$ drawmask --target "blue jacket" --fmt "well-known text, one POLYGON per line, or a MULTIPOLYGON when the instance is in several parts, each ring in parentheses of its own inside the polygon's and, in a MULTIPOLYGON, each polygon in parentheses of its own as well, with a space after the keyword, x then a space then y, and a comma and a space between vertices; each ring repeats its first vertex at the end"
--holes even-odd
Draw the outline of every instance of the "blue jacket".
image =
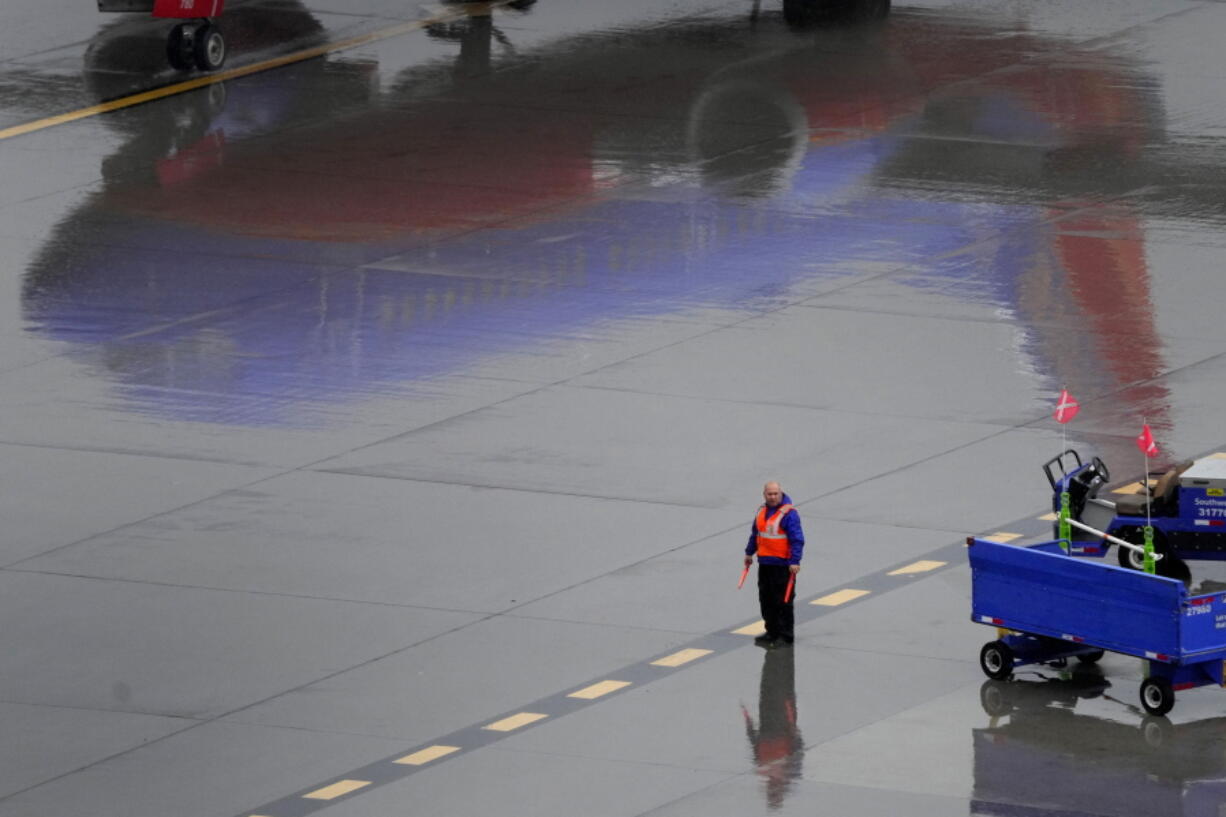
MULTIPOLYGON (((780 524, 780 530, 787 535, 790 549, 790 558, 785 560, 777 557, 762 556, 758 557, 759 563, 783 565, 788 564, 799 564, 801 560, 805 541, 800 518, 796 510, 792 509, 785 515, 780 524)), ((751 529, 749 539, 745 551, 746 555, 755 555, 757 547, 756 513, 755 521, 751 521, 751 529)), ((791 498, 785 493, 782 497, 782 504, 792 504, 791 498)))

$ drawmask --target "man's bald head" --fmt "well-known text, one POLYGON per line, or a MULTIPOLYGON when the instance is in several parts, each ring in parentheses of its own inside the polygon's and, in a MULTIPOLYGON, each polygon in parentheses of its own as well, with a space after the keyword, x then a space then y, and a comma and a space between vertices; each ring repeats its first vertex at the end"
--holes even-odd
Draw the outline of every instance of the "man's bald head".
POLYGON ((783 492, 780 483, 776 481, 769 481, 765 483, 763 490, 763 495, 765 503, 768 507, 776 507, 782 503, 783 492))

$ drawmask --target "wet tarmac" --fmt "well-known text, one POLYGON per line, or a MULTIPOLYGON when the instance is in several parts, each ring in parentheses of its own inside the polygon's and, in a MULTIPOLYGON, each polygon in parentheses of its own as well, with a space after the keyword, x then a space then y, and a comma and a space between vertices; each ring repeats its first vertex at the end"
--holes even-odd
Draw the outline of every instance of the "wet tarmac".
MULTIPOLYGON (((429 815, 1219 815, 1226 804, 1221 690, 1189 689, 1166 718, 1140 709, 1141 661, 1110 653, 1097 666, 1029 667, 1009 682, 986 681, 976 658, 994 631, 971 622, 966 535, 1044 533, 1050 498, 1040 465, 1067 445, 1102 457, 1122 483, 1150 468, 1132 442, 1144 421, 1155 430, 1164 464, 1223 449, 1226 214, 1226 5, 1132 0, 897 3, 883 20, 852 7, 813 13, 794 0, 638 0, 430 6, 385 0, 232 0, 221 20, 230 54, 217 74, 178 73, 166 63, 166 24, 138 14, 100 14, 88 0, 6 0, 0 16, 0 516, 0 817, 245 817, 429 815), (749 524, 765 479, 780 479, 800 509, 809 541, 797 588, 797 641, 790 650, 757 650, 757 598, 735 585, 749 524), (1064 438, 1050 413, 1062 387, 1082 403, 1064 438)), ((1195 562, 1197 587, 1226 587, 1226 563, 1195 562)))

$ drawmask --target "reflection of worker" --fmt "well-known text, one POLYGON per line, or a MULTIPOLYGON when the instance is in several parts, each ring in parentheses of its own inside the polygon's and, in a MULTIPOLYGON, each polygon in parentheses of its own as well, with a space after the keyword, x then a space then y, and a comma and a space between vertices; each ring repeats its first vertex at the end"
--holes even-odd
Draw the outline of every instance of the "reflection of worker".
POLYGON ((745 565, 749 567, 756 552, 759 564, 758 579, 759 599, 766 632, 754 640, 756 644, 767 648, 789 645, 794 641, 794 615, 792 602, 795 596, 795 588, 785 602, 789 580, 798 573, 804 545, 804 538, 799 515, 777 481, 766 482, 763 490, 764 504, 760 507, 752 525, 749 540, 745 550, 745 565))
POLYGON ((774 650, 765 654, 761 677, 757 727, 748 713, 742 710, 757 772, 765 781, 767 804, 770 809, 779 809, 792 782, 800 777, 803 754, 803 742, 797 723, 793 650, 774 650))

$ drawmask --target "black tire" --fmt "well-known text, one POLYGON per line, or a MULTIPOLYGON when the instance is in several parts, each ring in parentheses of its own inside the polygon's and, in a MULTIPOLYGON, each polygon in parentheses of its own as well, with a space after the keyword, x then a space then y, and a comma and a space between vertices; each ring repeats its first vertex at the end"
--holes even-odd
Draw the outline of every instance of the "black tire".
POLYGON ((878 21, 886 19, 889 15, 891 8, 891 0, 853 0, 854 6, 853 14, 856 19, 867 21, 878 21))
MULTIPOLYGON (((1117 545, 1117 558, 1120 566, 1138 571, 1143 570, 1143 554, 1117 545)), ((1155 555, 1161 555, 1165 558, 1157 563, 1157 569, 1161 574, 1162 568, 1162 562, 1170 559, 1170 550, 1165 537, 1160 531, 1155 530, 1153 536, 1153 548, 1155 555)), ((1142 545, 1144 540, 1144 535, 1142 530, 1138 528, 1131 528, 1118 537, 1133 544, 1142 545)))
POLYGON ((783 0, 783 15, 786 23, 791 26, 802 27, 812 22, 815 3, 810 0, 783 0))
POLYGON ((169 63, 175 70, 182 71, 190 70, 193 65, 193 39, 190 24, 180 23, 172 27, 167 40, 167 58, 169 63))
POLYGON ((215 71, 221 68, 225 61, 227 50, 224 38, 220 30, 215 26, 209 23, 202 23, 195 30, 192 53, 196 67, 205 72, 215 71))
POLYGON ((995 680, 1005 680, 1013 674, 1014 652, 1006 643, 998 640, 985 644, 980 653, 980 666, 986 676, 995 680))
POLYGON ((1142 681, 1140 688, 1140 697, 1142 705, 1147 713, 1157 716, 1164 715, 1171 710, 1175 701, 1174 693, 1170 683, 1167 679, 1156 676, 1151 676, 1142 681))
POLYGON ((1104 655, 1104 651, 1100 649, 1089 653, 1084 653, 1077 656, 1078 661, 1084 664, 1096 664, 1104 655))

